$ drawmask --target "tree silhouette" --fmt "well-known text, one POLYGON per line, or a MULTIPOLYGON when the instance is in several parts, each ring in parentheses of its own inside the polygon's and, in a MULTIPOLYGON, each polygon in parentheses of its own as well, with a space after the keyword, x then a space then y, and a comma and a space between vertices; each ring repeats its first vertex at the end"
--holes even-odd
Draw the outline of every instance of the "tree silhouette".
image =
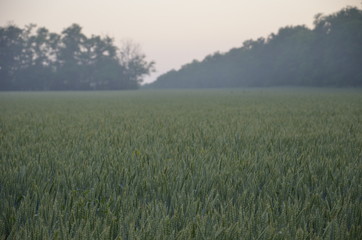
POLYGON ((254 86, 258 87, 269 86, 333 86, 338 87, 343 86, 347 87, 362 86, 362 11, 354 7, 347 7, 334 14, 329 15, 317 14, 314 20, 314 29, 310 29, 305 26, 289 26, 281 28, 276 34, 271 34, 266 38, 260 38, 256 40, 246 40, 241 48, 235 48, 223 54, 218 53, 207 56, 202 62, 196 61, 185 65, 178 71, 173 70, 161 76, 148 87, 161 88, 190 88, 241 87, 254 86))
POLYGON ((63 30, 60 34, 52 33, 44 27, 38 28, 31 24, 22 29, 12 24, 5 27, 0 27, 0 90, 97 90, 120 89, 137 89, 142 81, 142 77, 150 73, 154 67, 154 62, 148 62, 145 55, 140 51, 138 46, 131 42, 119 48, 114 44, 114 40, 108 36, 102 37, 94 35, 88 37, 82 33, 82 27, 75 23, 63 30))

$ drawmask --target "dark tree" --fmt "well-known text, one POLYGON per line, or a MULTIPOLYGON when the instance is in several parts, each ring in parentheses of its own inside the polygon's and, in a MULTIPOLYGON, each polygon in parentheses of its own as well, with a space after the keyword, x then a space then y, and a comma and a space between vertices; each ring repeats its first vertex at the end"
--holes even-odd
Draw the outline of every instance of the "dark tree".
POLYGON ((95 35, 88 37, 82 33, 82 28, 78 24, 74 24, 63 30, 61 34, 51 33, 45 28, 38 28, 34 25, 30 25, 22 29, 14 25, 10 25, 5 27, 0 27, 0 90, 102 90, 137 89, 142 81, 142 77, 150 73, 154 67, 154 62, 147 62, 145 56, 139 49, 137 45, 130 42, 120 48, 115 45, 113 39, 107 36, 103 37, 95 35))
POLYGON ((196 61, 185 65, 178 71, 171 71, 161 76, 152 84, 147 87, 162 88, 200 88, 266 86, 318 86, 347 87, 362 86, 362 12, 359 8, 349 7, 327 16, 317 13, 314 23, 314 29, 309 29, 304 26, 289 26, 281 28, 276 34, 272 34, 266 39, 262 38, 245 41, 241 48, 232 49, 228 52, 223 54, 218 53, 207 56, 202 62, 196 61))
POLYGON ((10 25, 0 29, 0 89, 5 90, 12 90, 14 87, 14 80, 16 73, 24 67, 23 64, 24 55, 23 51, 24 47, 23 30, 14 25, 10 25))

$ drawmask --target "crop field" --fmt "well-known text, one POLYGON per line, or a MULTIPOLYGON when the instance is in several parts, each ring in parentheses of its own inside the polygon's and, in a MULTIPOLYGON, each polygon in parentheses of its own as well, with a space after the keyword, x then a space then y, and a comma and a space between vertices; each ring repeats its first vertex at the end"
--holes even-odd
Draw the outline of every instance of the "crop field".
POLYGON ((0 239, 182 239, 359 239, 362 235, 362 90, 341 89, 251 89, 247 90, 185 90, 105 92, 0 92, 0 239))

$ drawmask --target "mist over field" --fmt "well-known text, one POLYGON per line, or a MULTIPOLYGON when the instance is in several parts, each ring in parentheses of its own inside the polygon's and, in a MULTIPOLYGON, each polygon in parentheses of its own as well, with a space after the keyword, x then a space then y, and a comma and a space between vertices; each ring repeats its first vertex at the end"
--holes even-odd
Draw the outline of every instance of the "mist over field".
POLYGON ((1 129, 0 154, 0 213, 0 238, 5 239, 269 239, 358 239, 362 230, 361 205, 362 110, 360 106, 362 95, 360 90, 270 89, 247 90, 201 90, 187 91, 165 90, 105 92, 0 93, 1 129))
MULTIPOLYGON (((224 53, 216 52, 207 56, 201 61, 195 60, 182 66, 179 70, 171 70, 158 77, 154 83, 144 85, 145 88, 222 88, 288 86, 321 87, 362 87, 362 70, 360 66, 362 61, 362 11, 356 7, 346 7, 330 15, 315 14, 312 28, 302 25, 280 27, 276 33, 271 33, 266 37, 261 37, 244 41, 241 47, 232 49, 224 53)), ((95 35, 87 36, 80 25, 75 23, 57 33, 51 32, 47 28, 28 25, 22 28, 12 24, 0 28, 0 90, 34 90, 38 91, 55 90, 117 90, 138 89, 147 77, 156 71, 157 62, 148 59, 140 45, 133 41, 124 41, 119 45, 113 37, 95 35)))
POLYGON ((0 240, 87 239, 131 240, 136 239, 214 239, 218 240, 249 239, 359 239, 362 234, 362 88, 362 11, 354 0, 286 1, 238 1, 234 0, 132 1, 69 1, 39 0, 35 1, 3 0, 0 4, 0 64, 0 240), (11 16, 22 25, 3 22, 11 16), (134 36, 135 40, 120 38, 120 33, 134 36))

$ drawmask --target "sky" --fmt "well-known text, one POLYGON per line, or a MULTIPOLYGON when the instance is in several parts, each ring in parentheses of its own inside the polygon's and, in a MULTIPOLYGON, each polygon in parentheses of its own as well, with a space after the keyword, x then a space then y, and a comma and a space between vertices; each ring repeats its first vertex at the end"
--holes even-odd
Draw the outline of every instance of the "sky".
POLYGON ((117 45, 126 40, 131 40, 140 45, 148 60, 156 61, 156 72, 146 78, 145 82, 152 82, 160 75, 172 69, 178 69, 183 65, 195 59, 201 60, 206 56, 218 51, 224 52, 236 47, 241 47, 244 40, 266 37, 272 33, 276 33, 280 27, 300 25, 305 25, 312 28, 314 16, 318 13, 331 14, 347 6, 353 6, 362 7, 362 0, 0 0, 0 26, 4 26, 10 22, 14 23, 20 27, 33 23, 40 27, 47 27, 50 31, 59 33, 74 22, 83 27, 83 32, 89 36, 93 34, 102 36, 107 35, 114 38, 117 45))

